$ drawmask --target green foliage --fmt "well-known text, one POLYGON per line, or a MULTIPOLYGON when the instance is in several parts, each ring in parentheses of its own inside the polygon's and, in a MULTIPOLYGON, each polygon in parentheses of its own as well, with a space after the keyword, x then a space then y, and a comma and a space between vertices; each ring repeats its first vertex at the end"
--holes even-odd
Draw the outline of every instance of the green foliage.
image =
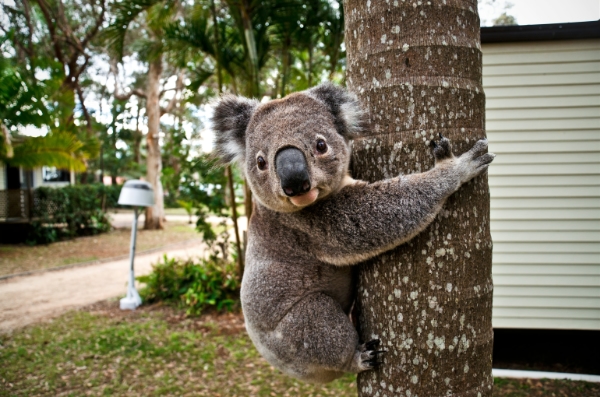
POLYGON ((198 264, 190 260, 183 260, 168 258, 165 254, 163 261, 153 266, 153 271, 149 275, 138 277, 137 280, 147 285, 139 292, 145 302, 150 303, 161 301, 173 303, 185 309, 187 314, 197 315, 209 307, 213 307, 217 310, 231 310, 238 304, 240 283, 236 275, 234 263, 225 261, 215 256, 211 256, 208 260, 202 259, 198 264))
POLYGON ((101 191, 102 196, 104 201, 102 203, 102 207, 105 211, 108 209, 122 207, 118 203, 119 196, 123 185, 96 185, 101 191))
POLYGON ((41 166, 54 166, 58 168, 71 169, 78 171, 84 170, 86 166, 85 160, 95 154, 93 139, 88 142, 82 142, 75 134, 55 128, 46 136, 33 138, 20 136, 12 136, 17 128, 29 126, 39 127, 46 126, 52 126, 52 120, 50 116, 56 105, 50 103, 51 94, 56 88, 57 82, 52 78, 45 80, 37 80, 31 70, 15 57, 7 57, 6 51, 8 43, 7 36, 0 38, 0 87, 0 124, 6 127, 4 139, 0 139, 0 160, 28 169, 41 166))
POLYGON ((189 221, 188 223, 192 224, 192 218, 194 207, 194 203, 190 201, 182 200, 178 200, 177 203, 185 210, 189 217, 189 221))
POLYGON ((124 1, 118 1, 114 3, 112 12, 113 18, 109 27, 104 30, 101 38, 105 40, 108 48, 114 55, 121 59, 124 54, 125 38, 130 24, 141 14, 161 1, 154 0, 142 0, 130 1, 126 0, 124 1))
POLYGON ((41 187, 34 191, 34 198, 32 231, 28 239, 29 244, 49 243, 59 240, 80 236, 97 234, 110 230, 110 223, 105 212, 108 204, 115 205, 118 194, 116 187, 94 184, 96 185, 87 185, 67 186, 60 189, 41 187))
POLYGON ((14 166, 18 166, 28 169, 45 166, 53 166, 62 169, 72 169, 75 171, 82 171, 86 169, 86 165, 85 161, 88 156, 85 150, 82 150, 84 143, 79 140, 75 135, 65 132, 54 132, 41 137, 31 137, 23 138, 19 144, 14 144, 14 154, 12 158, 4 160, 14 166))
MULTIPOLYGON (((0 121, 10 129, 11 127, 32 125, 39 127, 49 122, 48 111, 43 100, 47 95, 46 91, 46 87, 43 82, 37 83, 29 71, 17 62, 15 58, 6 57, 4 52, 0 52, 0 121)), ((0 39, 0 48, 3 48, 7 37, 0 39)))
POLYGON ((97 140, 93 135, 93 122, 84 102, 89 81, 87 70, 91 63, 93 40, 103 22, 105 3, 97 0, 62 0, 49 2, 16 2, 1 5, 6 25, 0 36, 0 44, 3 60, 0 86, 4 88, 3 96, 9 96, 5 107, 0 106, 0 117, 11 133, 15 133, 18 127, 31 126, 40 127, 51 133, 71 134, 82 142, 76 157, 92 158, 97 154, 97 140), (85 124, 87 128, 80 128, 85 124))
POLYGON ((493 26, 505 26, 518 25, 516 18, 513 16, 506 13, 508 12, 503 12, 502 14, 493 20, 493 26))
MULTIPOLYGON (((143 140, 142 132, 139 129, 141 116, 140 115, 141 100, 136 103, 137 112, 133 112, 134 103, 114 99, 112 102, 112 107, 110 113, 111 119, 109 124, 98 126, 100 133, 100 140, 102 148, 101 157, 91 165, 97 169, 101 167, 104 175, 110 175, 115 183, 117 178, 119 176, 127 178, 136 179, 145 174, 140 147, 143 140), (137 128, 136 129, 129 127, 134 123, 137 128)), ((110 100, 110 96, 107 94, 105 99, 110 100)))

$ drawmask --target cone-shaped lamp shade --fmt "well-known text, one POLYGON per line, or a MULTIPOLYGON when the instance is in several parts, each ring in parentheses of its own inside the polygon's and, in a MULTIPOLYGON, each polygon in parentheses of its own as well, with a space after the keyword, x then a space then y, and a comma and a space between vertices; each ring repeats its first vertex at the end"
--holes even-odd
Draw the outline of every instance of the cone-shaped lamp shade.
POLYGON ((119 197, 118 204, 122 205, 139 206, 147 207, 154 205, 154 201, 153 190, 151 184, 145 181, 137 180, 129 180, 124 184, 119 197))

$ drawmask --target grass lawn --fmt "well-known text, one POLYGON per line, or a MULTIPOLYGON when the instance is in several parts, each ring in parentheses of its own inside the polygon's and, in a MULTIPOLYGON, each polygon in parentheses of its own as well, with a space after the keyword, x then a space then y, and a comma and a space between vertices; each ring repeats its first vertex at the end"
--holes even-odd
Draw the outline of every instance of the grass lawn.
MULTIPOLYGON (((94 236, 76 238, 47 245, 30 246, 24 245, 0 245, 0 276, 36 270, 53 268, 86 261, 95 260, 125 255, 129 254, 131 229, 117 229, 110 232, 94 236)), ((152 231, 138 230, 136 251, 138 252, 196 238, 200 239, 200 234, 190 225, 182 223, 166 222, 164 230, 152 231)))
POLYGON ((185 319, 179 312, 169 308, 147 307, 132 313, 118 311, 118 301, 97 304, 88 311, 72 312, 50 323, 36 326, 0 339, 0 396, 79 396, 83 395, 108 396, 295 396, 356 396, 354 377, 350 376, 326 386, 307 385, 280 374, 258 355, 245 333, 241 315, 204 316, 199 319, 185 319))
MULTIPOLYGON (((28 328, 0 338, 0 396, 80 396, 84 395, 105 396, 287 396, 356 396, 355 377, 350 375, 324 386, 307 385, 283 375, 258 355, 244 331, 241 314, 205 315, 199 318, 186 318, 178 311, 167 307, 155 306, 143 307, 135 312, 120 312, 117 301, 98 303, 84 311, 71 312, 51 322, 28 328)), ((534 396, 579 397, 600 395, 600 385, 582 382, 496 379, 494 396, 509 397, 534 396)))

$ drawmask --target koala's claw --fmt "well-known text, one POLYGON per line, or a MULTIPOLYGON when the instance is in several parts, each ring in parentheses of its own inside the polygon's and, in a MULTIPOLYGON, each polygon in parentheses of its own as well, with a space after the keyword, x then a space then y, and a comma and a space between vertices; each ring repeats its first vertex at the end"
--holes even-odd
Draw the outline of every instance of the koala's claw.
POLYGON ((433 140, 430 141, 430 146, 432 149, 436 161, 438 161, 453 157, 451 145, 449 140, 440 133, 439 134, 439 142, 436 142, 433 140))
POLYGON ((388 352, 384 350, 381 350, 377 351, 373 351, 369 352, 370 358, 366 360, 363 360, 363 365, 364 365, 368 368, 372 368, 370 369, 376 368, 383 364, 382 356, 381 358, 380 355, 383 355, 381 354, 388 352))
POLYGON ((485 173, 496 156, 494 153, 488 153, 488 142, 486 138, 482 138, 475 143, 471 149, 460 156, 459 163, 462 164, 463 174, 461 183, 464 183, 478 175, 485 173))
POLYGON ((380 339, 374 339, 362 345, 360 349, 360 362, 359 360, 360 371, 369 370, 374 369, 383 364, 382 355, 388 351, 384 350, 376 350, 380 343, 380 339))
POLYGON ((370 360, 364 361, 363 362, 363 363, 367 369, 374 369, 382 365, 383 363, 383 361, 379 361, 375 359, 370 360))
POLYGON ((365 343, 364 348, 365 346, 365 350, 373 350, 379 346, 380 342, 380 340, 378 339, 374 339, 370 341, 365 343))

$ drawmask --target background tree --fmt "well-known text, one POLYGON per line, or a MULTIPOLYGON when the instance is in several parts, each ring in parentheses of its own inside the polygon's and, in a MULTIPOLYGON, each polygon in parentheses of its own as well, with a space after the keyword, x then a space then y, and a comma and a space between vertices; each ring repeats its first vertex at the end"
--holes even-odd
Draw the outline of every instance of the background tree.
POLYGON ((480 14, 487 14, 488 16, 492 15, 491 20, 482 19, 481 24, 483 26, 491 26, 489 25, 497 26, 518 25, 516 18, 510 14, 510 10, 514 5, 513 3, 507 0, 478 0, 478 3, 480 14))
MULTIPOLYGON (((491 372, 492 356, 492 294, 491 263, 492 245, 489 228, 489 193, 486 174, 466 184, 449 199, 435 221, 412 241, 361 266, 357 294, 360 336, 364 341, 379 337, 386 352, 384 363, 378 370, 360 374, 358 380, 359 396, 491 396, 493 383, 491 372)), ((452 141, 456 156, 463 153, 485 134, 485 99, 482 87, 482 71, 477 1, 395 2, 346 0, 345 5, 349 88, 357 94, 370 115, 371 128, 369 135, 354 142, 353 173, 356 178, 374 181, 400 174, 425 171, 435 164, 427 144, 441 132, 452 141)))
POLYGON ((20 165, 27 168, 44 165, 51 165, 83 171, 89 158, 95 157, 98 152, 98 143, 90 114, 85 103, 88 69, 95 50, 94 41, 104 20, 106 5, 106 0, 23 0, 13 5, 2 5, 8 24, 0 27, 2 31, 1 45, 3 51, 1 69, 3 94, 8 99, 0 105, 5 157, 12 165, 20 165), (26 126, 45 127, 49 136, 32 140, 16 137, 11 139, 21 144, 13 159, 10 152, 10 137, 26 126), (82 130, 78 125, 86 125, 82 130))
POLYGON ((56 128, 43 137, 28 137, 18 134, 19 129, 32 126, 38 128, 52 124, 51 109, 52 102, 51 97, 57 86, 57 80, 50 78, 46 80, 37 79, 34 74, 36 69, 27 68, 27 64, 21 63, 16 53, 11 54, 10 38, 14 38, 14 31, 10 31, 7 35, 0 40, 0 122, 0 161, 15 166, 31 169, 35 167, 51 166, 79 171, 85 170, 87 159, 94 154, 75 134, 56 128))
MULTIPOLYGON (((163 115, 172 111, 178 100, 178 92, 183 89, 183 69, 180 64, 177 72, 172 74, 177 74, 176 93, 163 108, 160 104, 160 99, 166 91, 161 89, 161 78, 163 78, 164 67, 163 63, 165 54, 169 49, 164 39, 166 26, 180 13, 181 4, 176 1, 144 0, 124 1, 116 3, 113 12, 115 17, 110 26, 105 32, 105 36, 108 40, 108 46, 120 62, 124 54, 128 29, 138 29, 138 38, 130 45, 144 49, 138 52, 140 59, 148 64, 148 71, 145 90, 131 89, 126 93, 117 92, 118 84, 116 79, 114 97, 120 100, 127 100, 133 95, 145 98, 148 131, 146 135, 146 179, 153 185, 155 200, 155 204, 146 209, 145 224, 145 229, 158 229, 163 228, 164 213, 164 197, 161 179, 162 163, 160 140, 160 119, 163 115)), ((119 73, 114 71, 115 77, 119 73)), ((113 62, 113 71, 115 66, 113 62)))
POLYGON ((105 20, 106 0, 33 0, 35 1, 23 0, 16 3, 15 7, 3 6, 10 17, 13 42, 19 62, 34 71, 46 71, 61 83, 53 93, 54 110, 52 115, 63 130, 75 128, 76 104, 78 105, 85 119, 88 134, 92 135, 92 120, 85 104, 84 83, 82 83, 93 55, 93 42, 105 20))

